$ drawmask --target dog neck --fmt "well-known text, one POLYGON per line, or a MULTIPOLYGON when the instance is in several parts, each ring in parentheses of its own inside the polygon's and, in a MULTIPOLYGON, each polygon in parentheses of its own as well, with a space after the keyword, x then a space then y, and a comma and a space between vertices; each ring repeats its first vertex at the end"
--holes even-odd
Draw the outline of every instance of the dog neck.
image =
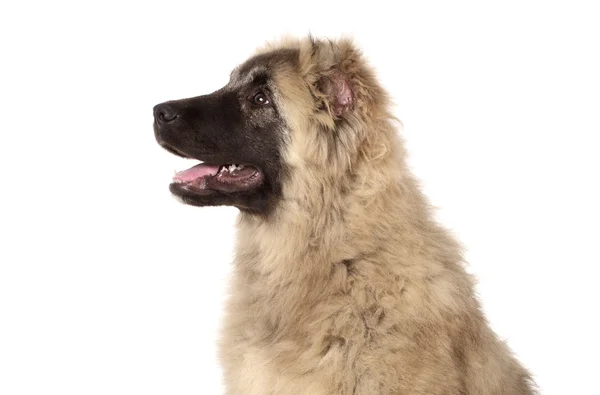
POLYGON ((321 166, 306 163, 291 170, 287 189, 273 214, 267 218, 241 214, 239 219, 237 253, 246 257, 243 261, 252 266, 248 268, 257 273, 277 277, 284 281, 300 281, 305 278, 327 278, 333 264, 383 253, 380 246, 389 243, 400 243, 408 249, 423 245, 428 233, 437 231, 428 209, 428 205, 404 162, 404 151, 394 129, 380 132, 380 141, 371 141, 371 145, 379 147, 376 153, 359 155, 341 175, 338 168, 325 169, 321 166))

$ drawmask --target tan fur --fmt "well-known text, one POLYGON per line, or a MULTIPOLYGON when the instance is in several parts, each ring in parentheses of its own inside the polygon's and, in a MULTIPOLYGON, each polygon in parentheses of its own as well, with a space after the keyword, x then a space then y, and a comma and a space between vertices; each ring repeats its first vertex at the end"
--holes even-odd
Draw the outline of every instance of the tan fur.
POLYGON ((317 41, 310 38, 302 40, 287 40, 263 49, 263 53, 292 47, 299 50, 299 65, 280 64, 275 72, 278 106, 289 126, 284 162, 288 168, 283 187, 283 197, 269 218, 240 214, 235 267, 221 345, 221 356, 228 395, 288 395, 445 394, 533 394, 531 378, 487 325, 474 292, 472 279, 464 270, 461 249, 449 233, 433 221, 430 208, 405 164, 405 154, 397 134, 398 124, 390 113, 388 98, 362 57, 349 40, 317 41), (339 72, 347 78, 355 95, 354 108, 339 120, 330 110, 326 95, 318 89, 319 81, 339 72))

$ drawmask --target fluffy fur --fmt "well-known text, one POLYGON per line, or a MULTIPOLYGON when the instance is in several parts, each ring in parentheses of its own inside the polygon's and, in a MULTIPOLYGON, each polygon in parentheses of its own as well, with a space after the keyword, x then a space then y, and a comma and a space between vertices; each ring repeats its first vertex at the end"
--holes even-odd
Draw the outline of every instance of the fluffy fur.
POLYGON ((228 395, 288 395, 495 394, 519 395, 534 393, 530 376, 489 328, 476 297, 472 279, 464 270, 461 249, 455 240, 432 219, 431 209, 406 165, 404 149, 397 135, 398 124, 389 110, 389 99, 360 53, 349 40, 325 41, 310 39, 286 40, 259 51, 263 54, 292 49, 298 52, 298 64, 281 63, 273 73, 277 88, 277 104, 288 126, 283 155, 286 170, 281 199, 268 217, 242 212, 239 218, 235 266, 220 348, 228 395), (336 95, 346 96, 342 103, 336 95))

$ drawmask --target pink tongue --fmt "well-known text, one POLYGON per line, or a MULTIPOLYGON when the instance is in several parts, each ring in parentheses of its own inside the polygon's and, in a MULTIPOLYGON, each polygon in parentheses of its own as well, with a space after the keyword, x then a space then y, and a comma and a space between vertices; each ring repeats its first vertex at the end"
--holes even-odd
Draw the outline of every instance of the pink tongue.
POLYGON ((219 166, 205 164, 202 163, 191 168, 177 173, 173 178, 173 180, 184 182, 189 182, 204 176, 211 175, 217 175, 219 168, 219 166))

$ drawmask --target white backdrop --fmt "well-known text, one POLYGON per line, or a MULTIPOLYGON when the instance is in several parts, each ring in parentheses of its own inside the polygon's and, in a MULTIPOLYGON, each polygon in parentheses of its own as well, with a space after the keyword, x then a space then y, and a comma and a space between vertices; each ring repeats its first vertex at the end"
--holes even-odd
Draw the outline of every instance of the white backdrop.
POLYGON ((600 343, 598 339, 599 191, 600 15, 592 4, 574 1, 433 2, 265 1, 230 2, 15 2, 3 4, 0 13, 1 71, 0 176, 0 394, 222 394, 215 345, 232 253, 236 208, 186 208, 169 195, 168 184, 174 168, 183 169, 192 165, 161 150, 152 137, 152 107, 159 102, 211 92, 226 83, 231 69, 265 41, 284 34, 328 36, 354 35, 397 103, 396 113, 404 123, 411 165, 438 212, 438 218, 464 242, 471 270, 479 279, 479 292, 491 323, 534 374, 544 394, 600 394, 597 378, 600 343))

